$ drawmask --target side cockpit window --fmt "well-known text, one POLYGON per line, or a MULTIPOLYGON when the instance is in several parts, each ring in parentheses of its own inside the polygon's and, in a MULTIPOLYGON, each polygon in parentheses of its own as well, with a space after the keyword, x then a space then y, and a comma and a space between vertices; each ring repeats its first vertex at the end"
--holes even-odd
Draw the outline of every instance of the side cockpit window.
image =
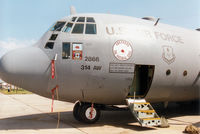
POLYGON ((95 23, 95 22, 94 18, 90 17, 87 17, 87 22, 90 22, 95 23))
POLYGON ((54 42, 47 42, 45 46, 45 49, 53 49, 54 45, 54 42))
MULTIPOLYGON (((77 20, 72 31, 72 34, 83 34, 84 30, 85 23, 84 25, 85 21, 85 17, 81 17, 77 18, 77 20)), ((72 19, 73 19, 73 18, 72 17, 72 19)))
POLYGON ((61 30, 65 24, 67 22, 58 22, 49 30, 54 31, 61 31, 61 30))
POLYGON ((86 27, 85 34, 97 34, 96 26, 95 21, 93 17, 87 17, 86 27))
POLYGON ((70 43, 63 43, 62 50, 62 59, 70 59, 70 43))
POLYGON ((72 32, 74 34, 79 34, 83 33, 84 28, 84 24, 75 24, 75 25, 72 32))
POLYGON ((85 17, 79 17, 77 21, 78 22, 85 22, 85 17))
POLYGON ((70 20, 73 22, 75 22, 75 21, 77 17, 74 17, 70 20))
POLYGON ((71 31, 71 34, 97 34, 97 31, 95 19, 92 17, 72 17, 71 20, 66 26, 64 30, 64 32, 70 33, 71 31))
POLYGON ((56 40, 56 39, 58 35, 59 34, 52 34, 50 38, 48 39, 51 40, 56 40))
POLYGON ((71 31, 73 24, 74 23, 68 23, 63 31, 64 32, 70 33, 69 32, 71 31))
POLYGON ((86 29, 85 33, 88 34, 96 34, 96 24, 86 24, 86 29))

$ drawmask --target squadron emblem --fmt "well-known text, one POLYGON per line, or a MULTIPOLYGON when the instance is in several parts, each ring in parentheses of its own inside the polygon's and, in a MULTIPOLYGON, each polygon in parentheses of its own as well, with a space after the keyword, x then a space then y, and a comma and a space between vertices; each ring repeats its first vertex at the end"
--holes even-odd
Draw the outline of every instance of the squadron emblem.
POLYGON ((173 48, 170 46, 163 46, 163 52, 162 57, 164 61, 168 64, 170 64, 174 62, 176 57, 175 56, 174 51, 173 53, 173 48))
POLYGON ((132 49, 131 44, 127 41, 123 40, 119 40, 117 41, 116 41, 113 47, 113 53, 115 57, 119 60, 124 61, 129 59, 132 55, 132 49))
POLYGON ((72 58, 74 60, 82 60, 82 44, 80 44, 76 43, 78 44, 73 44, 72 58))

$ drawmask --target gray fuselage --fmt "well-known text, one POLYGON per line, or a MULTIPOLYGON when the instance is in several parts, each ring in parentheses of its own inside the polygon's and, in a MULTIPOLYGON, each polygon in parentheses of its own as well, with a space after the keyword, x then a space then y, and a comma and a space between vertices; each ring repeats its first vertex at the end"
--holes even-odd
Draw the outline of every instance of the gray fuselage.
MULTIPOLYGON (((83 34, 73 34, 72 32, 54 31, 48 30, 43 36, 34 46, 26 48, 14 50, 4 55, 0 61, 0 77, 5 81, 46 97, 51 97, 51 90, 57 85, 59 86, 58 91, 60 100, 71 102, 79 100, 85 102, 90 102, 102 104, 124 104, 126 98, 130 92, 130 88, 134 79, 134 72, 136 65, 145 65, 154 67, 150 82, 150 87, 145 91, 144 98, 151 102, 178 101, 183 101, 199 99, 200 95, 200 82, 199 78, 200 72, 200 33, 197 31, 180 28, 159 23, 154 27, 154 22, 146 20, 123 16, 104 14, 78 14, 58 20, 61 22, 69 22, 76 23, 71 21, 71 17, 94 17, 96 26, 96 34, 85 34, 85 28, 83 34), (73 59, 73 44, 81 44, 81 58, 77 59, 73 59), (63 43, 70 43, 70 54, 67 59, 63 59, 63 43), (55 78, 51 79, 51 62, 57 54, 55 65, 55 78), (54 42, 53 49, 44 48, 47 42, 54 42), (54 34, 58 34, 56 39, 52 41, 48 40, 54 34), (123 46, 132 53, 122 55, 124 52, 123 46), (123 51, 118 52, 119 48, 123 51)), ((87 21, 82 23, 87 26, 87 21)))

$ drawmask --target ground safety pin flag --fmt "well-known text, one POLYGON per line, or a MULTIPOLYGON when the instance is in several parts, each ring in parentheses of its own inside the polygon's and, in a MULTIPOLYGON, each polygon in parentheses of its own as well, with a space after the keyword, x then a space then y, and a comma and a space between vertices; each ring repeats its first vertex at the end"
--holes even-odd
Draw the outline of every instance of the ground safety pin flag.
POLYGON ((55 77, 55 61, 53 59, 51 62, 51 76, 53 80, 55 77))

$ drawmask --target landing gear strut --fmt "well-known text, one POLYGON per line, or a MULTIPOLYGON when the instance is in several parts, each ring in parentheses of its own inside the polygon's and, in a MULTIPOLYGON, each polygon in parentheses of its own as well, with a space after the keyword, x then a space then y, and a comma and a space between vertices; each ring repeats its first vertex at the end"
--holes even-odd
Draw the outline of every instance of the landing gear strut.
POLYGON ((75 119, 82 122, 90 124, 94 123, 99 120, 100 116, 100 110, 96 105, 92 103, 93 104, 89 103, 83 103, 77 102, 74 107, 73 110, 73 114, 75 119))

